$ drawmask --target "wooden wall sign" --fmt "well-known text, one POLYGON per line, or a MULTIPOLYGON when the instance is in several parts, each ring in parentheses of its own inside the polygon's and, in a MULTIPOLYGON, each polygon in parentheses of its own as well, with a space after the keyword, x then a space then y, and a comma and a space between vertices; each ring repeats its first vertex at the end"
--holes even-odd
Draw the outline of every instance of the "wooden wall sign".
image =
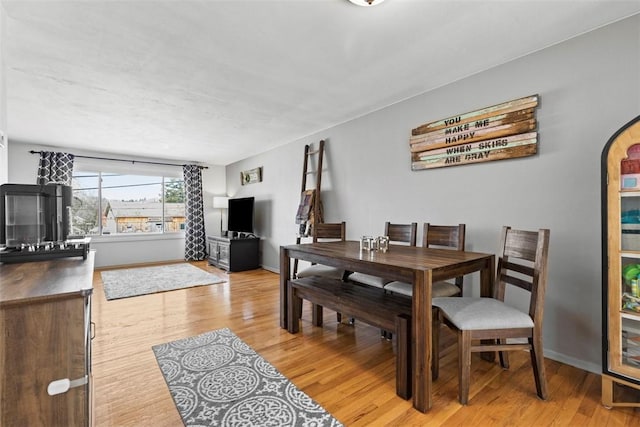
POLYGON ((533 95, 422 125, 412 130, 410 141, 410 148, 412 160, 412 170, 418 170, 530 156, 537 153, 537 139, 535 111, 539 100, 538 95, 533 95))

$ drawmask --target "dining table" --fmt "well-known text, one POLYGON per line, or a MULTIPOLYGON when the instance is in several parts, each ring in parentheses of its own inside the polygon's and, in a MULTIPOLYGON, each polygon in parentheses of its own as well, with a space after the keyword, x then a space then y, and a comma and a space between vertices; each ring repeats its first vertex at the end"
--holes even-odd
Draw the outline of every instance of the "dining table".
POLYGON ((288 321, 288 282, 291 278, 291 260, 296 259, 336 267, 351 272, 359 272, 413 284, 411 332, 412 338, 412 395, 414 408, 422 412, 427 412, 432 406, 431 350, 432 322, 432 283, 476 272, 480 273, 480 296, 492 296, 493 291, 495 258, 493 254, 476 252, 397 245, 390 245, 386 252, 361 250, 359 241, 336 241, 295 244, 280 247, 280 327, 286 329, 288 321))

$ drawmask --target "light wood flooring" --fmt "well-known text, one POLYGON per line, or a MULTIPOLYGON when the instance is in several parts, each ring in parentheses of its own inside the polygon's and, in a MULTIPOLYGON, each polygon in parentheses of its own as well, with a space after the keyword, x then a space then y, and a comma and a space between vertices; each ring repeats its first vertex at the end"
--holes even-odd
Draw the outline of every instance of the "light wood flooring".
POLYGON ((199 334, 219 328, 228 327, 299 387, 347 426, 455 426, 459 425, 560 426, 640 426, 640 411, 628 408, 605 409, 600 402, 600 376, 547 359, 546 366, 550 399, 544 402, 537 398, 527 352, 511 354, 511 369, 505 372, 499 366, 482 360, 475 353, 472 362, 470 398, 468 406, 461 406, 457 399, 456 348, 453 335, 444 331, 440 378, 434 382, 433 409, 424 415, 395 394, 393 344, 380 338, 379 330, 360 322, 353 327, 336 323, 334 312, 325 309, 325 326, 319 329, 311 325, 309 308, 306 303, 300 334, 292 335, 279 327, 279 300, 278 275, 264 270, 226 274, 202 261, 194 264, 225 279, 225 283, 111 301, 105 300, 100 273, 95 272, 92 320, 96 325, 96 335, 93 343, 94 408, 97 426, 181 426, 181 420, 151 349, 154 345, 199 334))

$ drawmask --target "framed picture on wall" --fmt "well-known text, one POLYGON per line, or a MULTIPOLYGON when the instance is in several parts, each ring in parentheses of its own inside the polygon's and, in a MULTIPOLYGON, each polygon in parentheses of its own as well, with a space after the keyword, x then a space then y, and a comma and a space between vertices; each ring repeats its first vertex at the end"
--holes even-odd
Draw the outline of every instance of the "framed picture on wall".
POLYGON ((262 182, 262 167, 258 167, 253 169, 241 172, 241 185, 245 185, 253 183, 262 182))

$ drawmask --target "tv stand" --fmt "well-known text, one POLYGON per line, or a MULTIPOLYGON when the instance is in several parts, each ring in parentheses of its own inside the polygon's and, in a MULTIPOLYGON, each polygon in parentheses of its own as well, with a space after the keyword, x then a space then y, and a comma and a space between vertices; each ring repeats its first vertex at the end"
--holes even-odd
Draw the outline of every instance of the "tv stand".
POLYGON ((226 231, 222 237, 224 237, 231 240, 232 239, 237 239, 254 238, 258 238, 252 233, 242 232, 238 232, 226 231))
POLYGON ((223 236, 207 236, 208 262, 214 266, 232 272, 249 270, 259 268, 259 245, 260 239, 256 237, 240 237, 234 238, 223 236))

